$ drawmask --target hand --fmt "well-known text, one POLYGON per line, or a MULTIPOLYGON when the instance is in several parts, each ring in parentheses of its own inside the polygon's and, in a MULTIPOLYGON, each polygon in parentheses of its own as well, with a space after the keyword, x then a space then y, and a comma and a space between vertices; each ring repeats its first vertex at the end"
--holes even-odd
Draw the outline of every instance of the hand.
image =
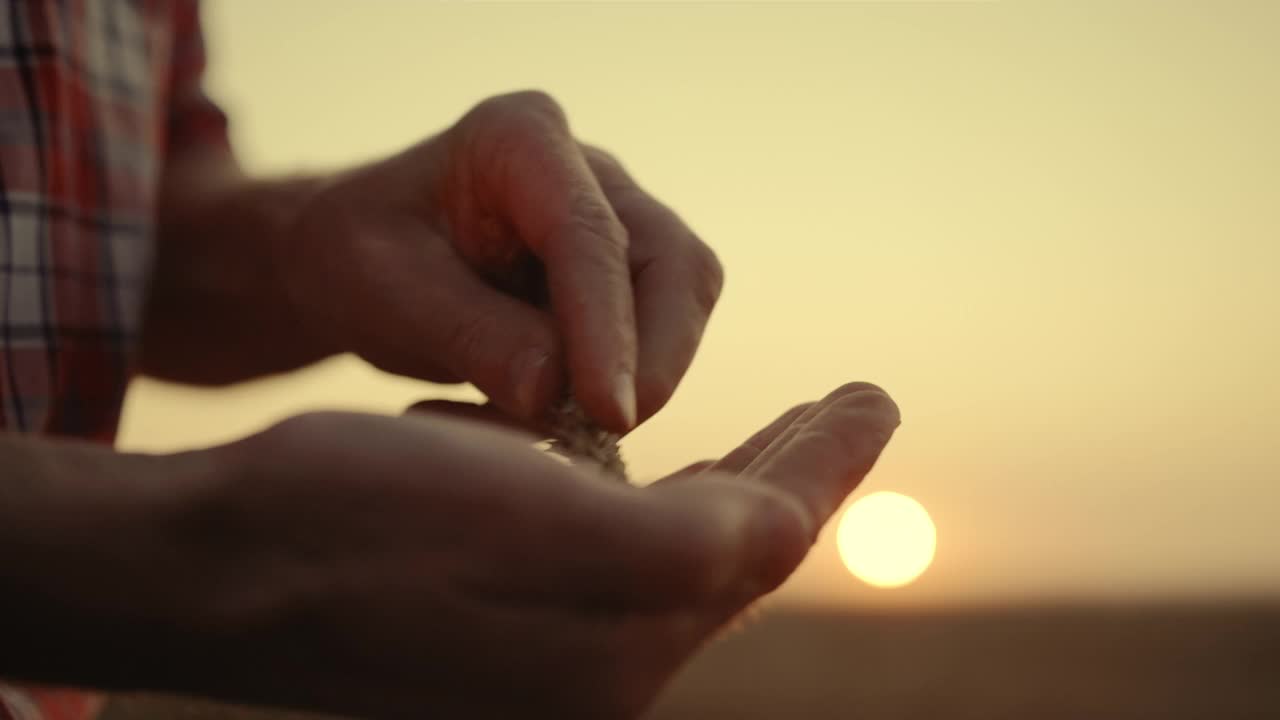
POLYGON ((172 583, 205 600, 208 611, 170 643, 188 650, 192 663, 169 663, 165 690, 201 693, 227 700, 387 718, 451 717, 504 718, 527 714, 561 718, 633 718, 641 713, 684 660, 744 607, 782 582, 801 561, 822 525, 871 468, 899 421, 894 402, 873 386, 854 384, 787 413, 719 461, 695 466, 644 490, 620 485, 534 452, 522 436, 477 424, 431 416, 392 418, 346 414, 306 415, 214 453, 213 465, 233 480, 213 483, 201 508, 167 547, 187 570, 172 583))
POLYGON ((609 154, 574 141, 562 110, 546 95, 530 91, 486 100, 446 131, 391 159, 342 175, 317 192, 303 210, 277 264, 292 303, 328 345, 354 351, 384 370, 439 382, 471 381, 505 412, 525 420, 535 419, 562 392, 566 376, 583 408, 606 428, 623 433, 664 406, 689 366, 722 285, 722 270, 714 255, 673 212, 639 188, 609 154))

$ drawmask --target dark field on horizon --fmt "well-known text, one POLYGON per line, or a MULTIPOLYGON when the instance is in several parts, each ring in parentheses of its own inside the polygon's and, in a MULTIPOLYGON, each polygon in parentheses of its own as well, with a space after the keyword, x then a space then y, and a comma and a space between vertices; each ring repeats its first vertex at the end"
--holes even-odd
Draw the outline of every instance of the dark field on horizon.
POLYGON ((843 720, 992 720, 1003 719, 1052 720, 1280 718, 1280 604, 1269 605, 1193 607, 1068 607, 936 612, 831 613, 819 614, 777 613, 711 647, 672 686, 651 716, 651 720, 692 720, 696 718, 843 720))
MULTIPOLYGON (((679 676, 647 718, 651 720, 1013 720, 1183 720, 1280 719, 1280 600, 1273 604, 1197 606, 1056 607, 956 611, 816 613, 778 610, 713 644, 679 676)), ((279 720, 295 716, 148 697, 119 699, 104 720, 279 720)), ((545 717, 532 709, 525 717, 545 717)))

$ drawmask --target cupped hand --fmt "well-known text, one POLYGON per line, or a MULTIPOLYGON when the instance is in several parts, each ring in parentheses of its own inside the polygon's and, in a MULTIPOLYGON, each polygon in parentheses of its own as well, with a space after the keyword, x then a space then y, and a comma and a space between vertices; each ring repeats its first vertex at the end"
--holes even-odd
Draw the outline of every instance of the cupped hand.
POLYGON ((492 98, 478 105, 451 128, 392 158, 334 178, 304 206, 277 263, 290 303, 325 345, 357 353, 383 369, 436 382, 472 382, 508 415, 533 420, 563 393, 566 379, 585 410, 606 428, 622 433, 663 407, 689 366, 724 280, 721 267, 711 250, 668 208, 639 188, 611 155, 575 141, 563 110, 545 93, 525 92, 492 98))
POLYGON ((194 668, 176 664, 170 689, 232 700, 383 718, 468 717, 634 718, 643 712, 681 664, 743 608, 781 583, 803 559, 823 524, 872 467, 900 419, 889 397, 870 385, 854 384, 785 414, 720 460, 695 466, 644 489, 620 485, 530 449, 527 437, 475 423, 433 416, 394 418, 348 414, 305 415, 214 453, 215 465, 226 470, 173 548, 196 572, 189 592, 208 595, 208 611, 193 632, 200 660, 194 668))

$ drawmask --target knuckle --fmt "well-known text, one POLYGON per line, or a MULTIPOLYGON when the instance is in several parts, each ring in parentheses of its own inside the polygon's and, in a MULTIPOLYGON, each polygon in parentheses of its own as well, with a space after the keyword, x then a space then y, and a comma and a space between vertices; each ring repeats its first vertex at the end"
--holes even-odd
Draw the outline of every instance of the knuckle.
POLYGON ((715 252, 708 246, 695 238, 690 264, 694 279, 693 288, 695 301, 700 310, 709 316, 722 294, 725 278, 723 266, 715 252))
POLYGON ((505 96, 512 105, 525 111, 559 121, 566 121, 566 116, 564 110, 558 101, 547 92, 539 89, 529 89, 511 93, 505 96))
POLYGON ((469 314, 455 320, 444 343, 451 361, 450 366, 454 372, 468 374, 476 362, 483 358, 491 333, 491 321, 478 314, 469 314))
POLYGON ((583 192, 573 199, 573 211, 570 218, 568 237, 588 238, 593 242, 601 243, 618 250, 624 250, 630 245, 630 232, 607 202, 587 192, 583 192))
POLYGON ((868 392, 878 393, 887 397, 888 395, 884 389, 877 385, 869 382, 861 381, 855 381, 843 384, 828 395, 829 398, 834 400, 859 393, 868 392))
POLYGON ((590 198, 582 198, 574 201, 574 209, 555 232, 548 238, 546 249, 553 257, 547 260, 553 264, 565 264, 580 267, 582 271, 594 277, 601 277, 620 282, 625 281, 629 275, 628 260, 628 250, 630 243, 630 233, 608 206, 590 198))
POLYGON ((611 152, 597 146, 590 145, 583 143, 581 146, 583 154, 587 158, 589 162, 614 169, 622 169, 621 161, 611 152))
POLYGON ((580 146, 583 154, 596 177, 605 189, 614 194, 638 193, 638 189, 630 181, 625 168, 619 158, 611 152, 598 147, 582 143, 580 146))
POLYGON ((559 103, 549 94, 543 90, 531 90, 518 91, 489 98, 478 104, 471 113, 474 120, 518 133, 531 132, 541 134, 550 129, 568 131, 567 115, 559 103))

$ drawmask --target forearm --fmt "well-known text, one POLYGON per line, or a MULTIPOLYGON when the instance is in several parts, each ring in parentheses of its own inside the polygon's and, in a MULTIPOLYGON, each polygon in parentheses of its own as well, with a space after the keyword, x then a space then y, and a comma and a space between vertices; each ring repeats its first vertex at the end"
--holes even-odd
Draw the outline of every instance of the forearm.
POLYGON ((201 457, 194 455, 159 457, 118 454, 101 447, 0 435, 0 676, 31 681, 110 688, 169 684, 164 676, 178 659, 176 642, 199 624, 201 612, 190 579, 197 569, 174 558, 180 547, 175 529, 188 514, 201 483, 201 457))
POLYGON ((293 369, 313 362, 337 351, 309 334, 283 294, 280 273, 294 250, 286 246, 295 217, 321 181, 307 176, 266 181, 250 179, 241 172, 229 152, 211 152, 175 161, 166 171, 159 200, 157 256, 144 331, 142 359, 143 371, 163 378, 199 384, 221 384, 293 369))

